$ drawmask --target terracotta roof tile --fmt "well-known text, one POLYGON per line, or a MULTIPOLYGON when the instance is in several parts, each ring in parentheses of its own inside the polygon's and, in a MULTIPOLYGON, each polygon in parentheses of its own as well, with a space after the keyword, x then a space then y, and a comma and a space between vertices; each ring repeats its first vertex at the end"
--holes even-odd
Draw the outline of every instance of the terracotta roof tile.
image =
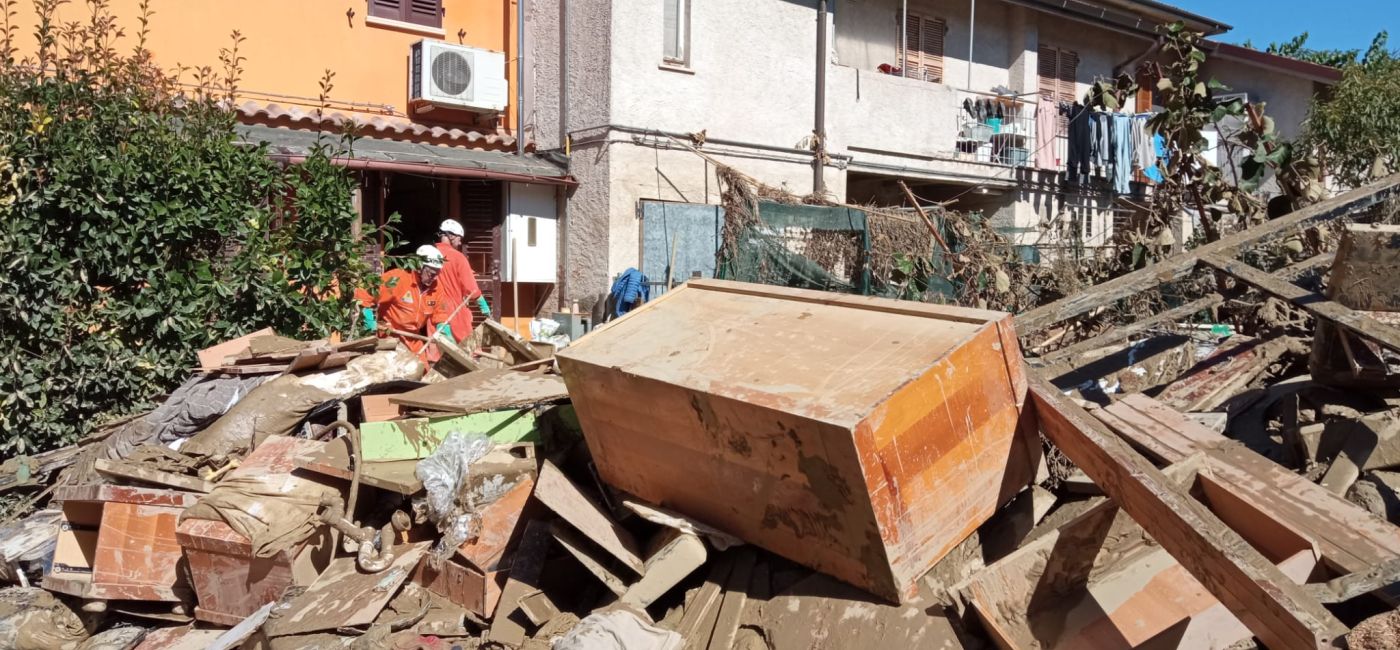
POLYGON ((316 109, 247 100, 239 103, 235 107, 241 122, 301 130, 340 129, 352 123, 360 135, 382 139, 409 141, 419 143, 479 150, 512 150, 517 142, 515 136, 501 129, 491 132, 422 125, 401 117, 327 111, 320 115, 316 109))

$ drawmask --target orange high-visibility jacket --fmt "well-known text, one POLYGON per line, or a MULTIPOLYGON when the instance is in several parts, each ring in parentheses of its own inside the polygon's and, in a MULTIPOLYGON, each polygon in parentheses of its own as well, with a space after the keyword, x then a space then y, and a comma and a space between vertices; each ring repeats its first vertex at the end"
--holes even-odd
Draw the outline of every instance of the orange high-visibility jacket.
MULTIPOLYGON (((446 321, 448 314, 442 294, 438 289, 441 285, 440 279, 431 290, 424 292, 420 286, 418 272, 404 269, 393 269, 383 274, 377 294, 373 295, 363 289, 357 289, 355 295, 363 307, 374 308, 378 320, 390 328, 427 336, 431 333, 430 327, 446 321)), ((419 353, 425 342, 409 339, 404 340, 410 350, 419 353)))
POLYGON ((474 271, 465 255, 447 243, 439 242, 435 246, 444 256, 445 262, 436 284, 443 296, 446 310, 449 315, 456 309, 456 315, 452 317, 450 323, 454 338, 459 342, 470 336, 473 330, 473 316, 470 305, 457 309, 459 304, 469 300, 474 295, 481 293, 474 271))

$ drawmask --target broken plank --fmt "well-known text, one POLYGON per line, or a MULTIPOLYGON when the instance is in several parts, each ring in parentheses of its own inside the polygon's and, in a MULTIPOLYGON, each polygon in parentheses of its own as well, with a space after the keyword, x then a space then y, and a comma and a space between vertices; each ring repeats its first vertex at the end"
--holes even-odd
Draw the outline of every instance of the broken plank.
POLYGON ((709 650, 728 650, 733 648, 740 624, 740 618, 747 603, 748 591, 750 587, 753 569, 756 559, 756 552, 751 546, 745 546, 737 549, 732 570, 728 578, 715 625, 708 647, 709 650))
POLYGON ((526 630, 519 619, 525 619, 525 613, 520 611, 521 601, 530 594, 539 590, 544 562, 548 551, 550 535, 548 524, 538 521, 529 521, 519 545, 513 554, 509 575, 485 640, 509 647, 518 647, 524 642, 526 630))
POLYGON ((1022 337, 1033 334, 1057 323, 1190 274, 1201 256, 1216 254, 1229 256, 1248 246, 1282 236, 1296 229, 1332 220, 1382 202, 1400 194, 1400 173, 1385 178, 1200 247, 1188 253, 1171 257, 1141 269, 1089 288, 1076 294, 1026 312, 1016 317, 1015 328, 1022 337))
POLYGON ((95 470, 102 474, 115 477, 129 479, 151 484, 197 492, 208 493, 215 485, 198 478, 145 467, 137 463, 100 459, 96 459, 94 463, 95 470))
POLYGON ((433 411, 466 414, 524 407, 567 399, 568 395, 563 379, 555 375, 541 375, 501 369, 490 369, 463 375, 407 392, 387 397, 389 401, 400 406, 433 411))
POLYGON ((213 370, 224 364, 227 357, 238 355, 248 350, 253 339, 276 334, 271 328, 265 328, 254 332, 207 348, 197 353, 200 368, 204 370, 213 370))
POLYGON ((250 637, 267 621, 276 602, 269 602, 212 641, 204 650, 231 650, 241 647, 244 641, 250 637))
POLYGON ((1213 293, 1183 305, 1121 327, 1115 327, 1100 335, 1051 352, 1041 357, 1046 363, 1052 363, 1079 355, 1093 350, 1097 350, 1128 339, 1135 335, 1148 331, 1160 325, 1173 323, 1190 317, 1201 311, 1223 304, 1225 297, 1217 293, 1213 293))
POLYGON ((614 556, 639 575, 644 572, 644 564, 639 555, 638 545, 632 534, 612 520, 603 509, 586 496, 552 463, 543 461, 534 495, 541 502, 583 534, 614 556))
POLYGON ((483 323, 489 330, 495 333, 504 346, 510 349, 513 354, 519 357, 524 361, 537 361, 546 358, 527 343, 519 338, 518 334, 502 325, 498 322, 487 318, 483 323))
POLYGON ((1050 382, 1035 376, 1030 385, 1040 429, 1074 464, 1084 470, 1125 511, 1255 634, 1273 649, 1327 647, 1347 629, 1324 608, 1204 506, 1176 488, 1161 472, 1075 403, 1070 402, 1050 382))
POLYGON ((1318 318, 1325 319, 1393 350, 1400 351, 1400 328, 1380 322, 1363 312, 1346 307, 1323 296, 1274 277, 1243 262, 1216 255, 1201 255, 1200 262, 1228 274, 1269 294, 1292 303, 1318 318))
POLYGON ((686 639, 685 650, 705 649, 714 631, 724 593, 724 584, 728 583, 734 565, 735 553, 722 554, 718 561, 714 562, 706 581, 685 605, 682 619, 675 629, 686 639))
POLYGON ((356 557, 345 557, 334 560, 314 583, 306 591, 289 602, 287 610, 268 626, 270 633, 278 637, 336 628, 363 625, 373 622, 423 556, 430 543, 421 542, 416 544, 396 546, 394 550, 395 556, 388 568, 376 573, 364 573, 359 570, 356 557))

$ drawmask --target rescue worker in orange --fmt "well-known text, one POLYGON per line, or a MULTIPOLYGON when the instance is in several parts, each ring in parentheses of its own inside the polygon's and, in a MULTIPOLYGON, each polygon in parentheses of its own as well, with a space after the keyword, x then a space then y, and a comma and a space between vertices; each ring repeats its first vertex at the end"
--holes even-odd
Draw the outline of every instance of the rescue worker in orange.
POLYGON ((461 342, 473 333, 473 314, 465 304, 475 300, 484 317, 490 318, 490 308, 479 287, 473 270, 467 258, 461 251, 464 238, 464 229, 460 223, 451 218, 440 223, 439 240, 435 247, 444 255, 444 264, 438 280, 448 313, 452 315, 449 323, 456 341, 461 342))
MULTIPOLYGON (((423 264, 418 270, 394 269, 383 274, 376 295, 362 289, 356 289, 355 296, 361 305, 365 328, 370 331, 394 330, 430 338, 436 329, 450 336, 452 332, 447 320, 450 313, 439 289, 441 272, 444 266, 444 256, 434 247, 425 245, 419 247, 416 252, 423 264)), ((423 340, 399 336, 410 350, 422 355, 426 344, 423 340)))

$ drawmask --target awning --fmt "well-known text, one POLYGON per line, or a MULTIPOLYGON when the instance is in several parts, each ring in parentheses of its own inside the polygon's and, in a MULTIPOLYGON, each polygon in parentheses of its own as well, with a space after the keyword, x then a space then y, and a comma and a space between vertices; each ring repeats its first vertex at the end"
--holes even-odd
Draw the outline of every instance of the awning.
MULTIPOLYGON (((333 161, 348 168, 413 173, 452 178, 472 178, 572 186, 577 183, 560 167, 534 155, 521 156, 501 151, 489 151, 362 137, 355 140, 350 151, 333 161)), ((311 154, 319 138, 336 148, 340 147, 340 134, 331 130, 324 133, 258 125, 239 125, 235 127, 241 141, 250 144, 266 144, 269 157, 298 163, 311 154)))

